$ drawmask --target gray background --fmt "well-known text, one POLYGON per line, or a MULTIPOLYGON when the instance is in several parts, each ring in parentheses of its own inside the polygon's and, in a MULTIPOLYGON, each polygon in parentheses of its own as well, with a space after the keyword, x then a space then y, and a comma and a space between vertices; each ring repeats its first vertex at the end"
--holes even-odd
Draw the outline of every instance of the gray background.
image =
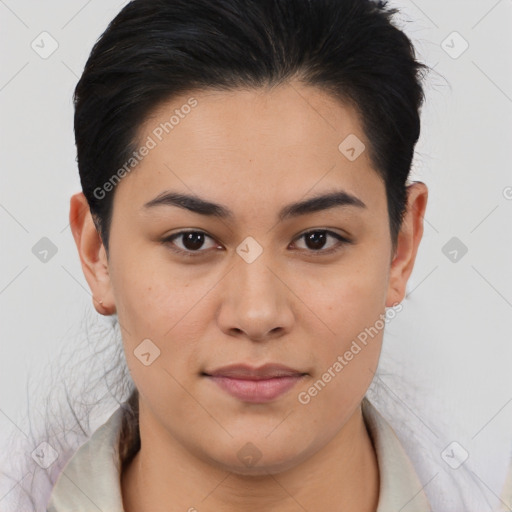
MULTIPOLYGON (((388 357, 397 361, 400 377, 415 384, 414 400, 395 389, 397 404, 429 426, 441 417, 446 431, 436 433, 440 449, 455 440, 469 452, 473 472, 496 505, 512 445, 512 343, 510 332, 512 313, 512 173, 510 151, 512 140, 512 0, 449 1, 445 0, 403 1, 390 3, 402 8, 402 29, 413 39, 419 58, 436 69, 428 76, 421 139, 417 146, 412 178, 425 181, 430 191, 423 239, 403 310, 386 330, 383 365, 388 357)), ((125 2, 103 1, 0 1, 2 60, 0 72, 1 146, 0 226, 1 230, 0 321, 0 433, 26 429, 24 415, 30 397, 36 397, 47 381, 47 367, 62 348, 72 346, 87 311, 93 314, 91 299, 68 223, 69 196, 80 190, 76 163, 72 121, 72 93, 93 44, 125 2), (58 251, 44 263, 32 250, 46 236, 58 251), (51 50, 51 38, 39 35, 46 30, 59 46, 45 59, 32 48, 32 43, 51 50), (32 379, 27 391, 27 376, 32 379)))

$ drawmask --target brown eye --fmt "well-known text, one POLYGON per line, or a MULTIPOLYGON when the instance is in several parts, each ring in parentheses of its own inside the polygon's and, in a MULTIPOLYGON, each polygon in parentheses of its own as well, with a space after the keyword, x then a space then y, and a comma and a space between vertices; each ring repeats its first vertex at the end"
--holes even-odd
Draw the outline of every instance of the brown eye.
MULTIPOLYGON (((202 255, 212 248, 219 247, 214 243, 214 239, 204 232, 195 230, 181 231, 163 239, 162 242, 175 252, 188 257, 193 257, 202 255), (205 247, 208 238, 212 241, 210 247, 205 247), (178 245, 177 241, 181 242, 178 245)), ((304 239, 306 247, 303 249, 314 255, 327 255, 341 249, 344 245, 353 243, 350 240, 336 233, 329 230, 317 230, 319 229, 306 232, 299 236, 296 240, 304 239), (334 243, 328 241, 334 239, 334 243)))
POLYGON ((202 247, 204 243, 205 237, 204 233, 196 232, 189 232, 181 235, 182 239, 185 249, 194 251, 198 250, 202 247))
POLYGON ((201 231, 181 231, 183 232, 176 233, 162 240, 163 243, 168 244, 173 251, 184 254, 188 256, 196 256, 192 253, 201 253, 210 248, 204 249, 203 247, 207 238, 213 240, 209 235, 201 231), (176 244, 175 240, 181 240, 182 248, 176 244))
POLYGON ((297 240, 304 239, 307 251, 316 252, 320 254, 329 254, 341 248, 343 245, 351 243, 348 239, 334 232, 327 230, 313 230, 302 234, 297 240), (326 250, 325 247, 329 239, 329 238, 337 240, 333 245, 332 242, 326 250))

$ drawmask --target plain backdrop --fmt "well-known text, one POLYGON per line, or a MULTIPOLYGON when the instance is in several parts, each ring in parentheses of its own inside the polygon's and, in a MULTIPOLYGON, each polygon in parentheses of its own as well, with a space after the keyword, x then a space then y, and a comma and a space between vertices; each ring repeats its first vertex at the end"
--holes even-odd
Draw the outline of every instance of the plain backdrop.
MULTIPOLYGON (((422 113, 422 134, 416 149, 412 178, 424 181, 430 189, 424 236, 403 308, 386 333, 384 353, 400 359, 404 378, 415 383, 422 403, 413 411, 427 422, 430 415, 441 415, 449 428, 439 445, 457 441, 468 450, 476 475, 493 497, 499 495, 512 449, 512 161, 512 0, 403 0, 390 3, 403 9, 397 20, 415 44, 418 58, 434 68, 425 83, 427 100, 422 113)), ((0 34, 2 46, 0 74, 1 149, 0 224, 1 231, 0 318, 0 433, 24 428, 28 375, 42 376, 61 348, 75 343, 70 333, 76 332, 87 311, 93 311, 91 299, 68 223, 69 197, 80 190, 74 143, 72 93, 94 42, 125 2, 90 0, 54 1, 0 0, 0 34), (46 263, 37 256, 37 246, 45 236, 56 247, 46 263), (45 58, 32 47, 43 36, 47 52, 57 43, 55 51, 45 58)), ((0 445, 3 458, 10 454, 0 445)))

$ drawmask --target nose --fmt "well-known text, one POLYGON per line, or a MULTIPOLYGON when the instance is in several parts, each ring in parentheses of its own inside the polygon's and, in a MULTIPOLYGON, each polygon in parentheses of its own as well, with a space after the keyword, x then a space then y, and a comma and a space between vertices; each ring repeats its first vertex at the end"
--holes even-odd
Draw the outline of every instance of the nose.
POLYGON ((293 306, 293 295, 290 291, 281 272, 266 259, 264 251, 255 261, 248 263, 242 259, 235 263, 234 267, 224 278, 223 288, 217 320, 220 328, 225 334, 241 338, 245 337, 253 341, 263 341, 283 336, 291 330, 295 317, 293 306))

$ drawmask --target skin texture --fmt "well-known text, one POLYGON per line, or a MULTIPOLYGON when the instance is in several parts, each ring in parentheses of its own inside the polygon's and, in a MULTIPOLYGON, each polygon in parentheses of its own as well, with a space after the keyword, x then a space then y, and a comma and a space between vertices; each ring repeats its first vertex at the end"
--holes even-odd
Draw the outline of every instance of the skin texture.
POLYGON ((140 394, 141 450, 121 477, 125 511, 176 511, 223 512, 243 510, 289 512, 303 510, 374 512, 378 502, 379 474, 376 456, 362 417, 360 404, 378 366, 383 329, 307 404, 299 403, 298 394, 309 389, 349 348, 358 335, 403 298, 422 235, 428 190, 420 181, 408 186, 408 207, 396 250, 392 251, 384 183, 372 167, 367 150, 352 162, 337 147, 351 133, 370 146, 354 110, 318 89, 291 82, 271 89, 223 91, 197 91, 175 98, 158 108, 139 130, 141 143, 192 96, 199 102, 116 187, 108 259, 82 192, 71 197, 70 220, 83 269, 100 315, 118 314, 128 366, 140 394), (281 363, 308 374, 289 391, 269 403, 247 403, 228 394, 200 372, 239 362, 257 366, 268 362, 281 363), (232 209, 234 220, 216 219, 176 207, 160 206, 144 211, 143 204, 167 190, 196 195, 232 209), (284 205, 335 190, 344 190, 362 200, 367 207, 342 206, 278 222, 277 214, 284 205), (148 337, 161 353, 150 365, 143 365, 133 351, 148 337), (235 250, 250 235, 264 251, 249 264, 235 250), (343 245, 331 235, 322 243, 309 243, 303 233, 323 228, 346 237, 353 243, 343 245), (162 238, 186 230, 204 231, 208 236, 195 246, 182 237, 163 243, 162 238), (260 459, 250 467, 237 456, 245 443, 252 443, 260 459), (204 251, 194 258, 172 252, 170 245, 185 251, 204 251), (320 254, 335 247, 337 252, 320 254))

